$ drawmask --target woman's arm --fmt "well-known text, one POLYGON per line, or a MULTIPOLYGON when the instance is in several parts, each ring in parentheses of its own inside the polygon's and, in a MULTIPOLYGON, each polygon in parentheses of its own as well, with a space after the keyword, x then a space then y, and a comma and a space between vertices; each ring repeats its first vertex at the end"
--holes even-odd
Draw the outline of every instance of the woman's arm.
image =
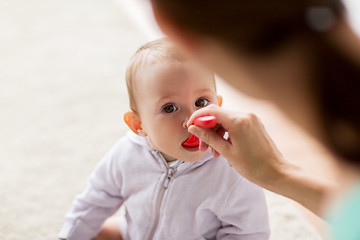
POLYGON ((279 176, 270 184, 264 187, 271 191, 279 194, 289 198, 296 201, 314 213, 319 216, 323 216, 324 211, 324 207, 327 203, 327 197, 334 191, 337 186, 335 183, 327 179, 317 177, 307 172, 301 168, 292 164, 287 162, 283 169, 279 172, 279 176))
POLYGON ((214 105, 211 105, 195 112, 188 121, 189 131, 200 138, 203 143, 201 149, 206 149, 206 145, 210 145, 212 149, 227 158, 231 165, 242 175, 249 180, 258 185, 271 191, 292 199, 298 202, 319 216, 321 212, 324 198, 331 190, 335 188, 335 184, 326 179, 320 179, 308 173, 299 167, 285 160, 268 134, 260 120, 253 114, 246 114, 233 112, 222 109, 214 105), (218 127, 211 129, 205 129, 191 125, 195 118, 205 115, 212 115, 217 117, 218 127), (229 133, 229 139, 224 139, 223 135, 225 131, 229 133))

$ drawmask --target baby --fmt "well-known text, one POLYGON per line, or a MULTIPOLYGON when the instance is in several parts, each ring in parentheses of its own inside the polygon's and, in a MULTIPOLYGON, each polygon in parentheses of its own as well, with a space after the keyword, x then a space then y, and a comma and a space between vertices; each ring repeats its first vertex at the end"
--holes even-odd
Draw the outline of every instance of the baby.
POLYGON ((269 238, 269 230, 266 204, 262 189, 247 181, 234 170, 223 157, 214 158, 210 152, 199 151, 199 146, 185 144, 190 137, 186 123, 193 112, 210 104, 221 104, 221 97, 217 96, 214 76, 185 57, 166 39, 161 39, 146 44, 139 49, 132 58, 127 71, 127 84, 131 111, 125 114, 125 121, 131 130, 125 137, 121 138, 99 164, 90 178, 87 189, 75 199, 73 207, 66 217, 66 221, 59 235, 60 239, 77 240, 88 240, 97 236, 104 221, 118 210, 121 205, 125 204, 125 211, 117 227, 122 239, 143 240, 160 239, 158 240, 185 239, 193 240, 202 239, 223 239, 264 240, 269 238))

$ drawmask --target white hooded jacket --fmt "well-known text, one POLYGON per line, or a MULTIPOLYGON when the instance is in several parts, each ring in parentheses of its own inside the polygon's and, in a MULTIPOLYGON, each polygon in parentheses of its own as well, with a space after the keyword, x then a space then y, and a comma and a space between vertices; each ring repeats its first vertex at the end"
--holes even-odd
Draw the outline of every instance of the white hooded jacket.
POLYGON ((171 240, 223 239, 264 240, 269 239, 269 231, 267 210, 263 190, 245 179, 234 170, 223 157, 213 158, 210 152, 197 162, 184 162, 180 161, 171 168, 160 153, 151 149, 145 138, 129 132, 126 137, 122 138, 104 158, 99 164, 89 180, 87 189, 75 199, 72 209, 66 216, 66 221, 58 237, 70 240, 88 240, 96 236, 104 220, 116 212, 124 202, 126 206, 126 212, 121 221, 120 231, 124 240, 145 240, 150 239, 171 240))

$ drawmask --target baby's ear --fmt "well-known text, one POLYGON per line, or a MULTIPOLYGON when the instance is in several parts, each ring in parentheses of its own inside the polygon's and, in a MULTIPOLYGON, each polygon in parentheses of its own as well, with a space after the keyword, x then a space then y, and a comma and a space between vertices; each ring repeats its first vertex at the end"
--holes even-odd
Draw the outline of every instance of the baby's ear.
POLYGON ((139 135, 144 136, 144 133, 141 126, 141 122, 138 116, 138 114, 132 111, 131 111, 124 113, 124 120, 125 122, 128 126, 135 134, 139 135))
POLYGON ((221 95, 217 95, 218 105, 219 106, 221 107, 222 105, 223 99, 221 95))

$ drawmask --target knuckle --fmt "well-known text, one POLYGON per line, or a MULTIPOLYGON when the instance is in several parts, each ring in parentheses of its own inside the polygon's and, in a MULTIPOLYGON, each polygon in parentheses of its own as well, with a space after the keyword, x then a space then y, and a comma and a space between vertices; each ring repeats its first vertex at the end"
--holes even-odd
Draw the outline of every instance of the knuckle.
POLYGON ((247 114, 249 119, 252 120, 256 120, 257 118, 256 114, 252 113, 249 113, 247 114))
POLYGON ((234 119, 234 122, 237 127, 242 129, 246 129, 249 128, 253 121, 257 119, 257 116, 255 114, 251 113, 246 113, 248 114, 243 114, 234 119))
POLYGON ((249 120, 247 116, 243 116, 236 118, 235 122, 237 126, 244 126, 248 124, 249 120))

